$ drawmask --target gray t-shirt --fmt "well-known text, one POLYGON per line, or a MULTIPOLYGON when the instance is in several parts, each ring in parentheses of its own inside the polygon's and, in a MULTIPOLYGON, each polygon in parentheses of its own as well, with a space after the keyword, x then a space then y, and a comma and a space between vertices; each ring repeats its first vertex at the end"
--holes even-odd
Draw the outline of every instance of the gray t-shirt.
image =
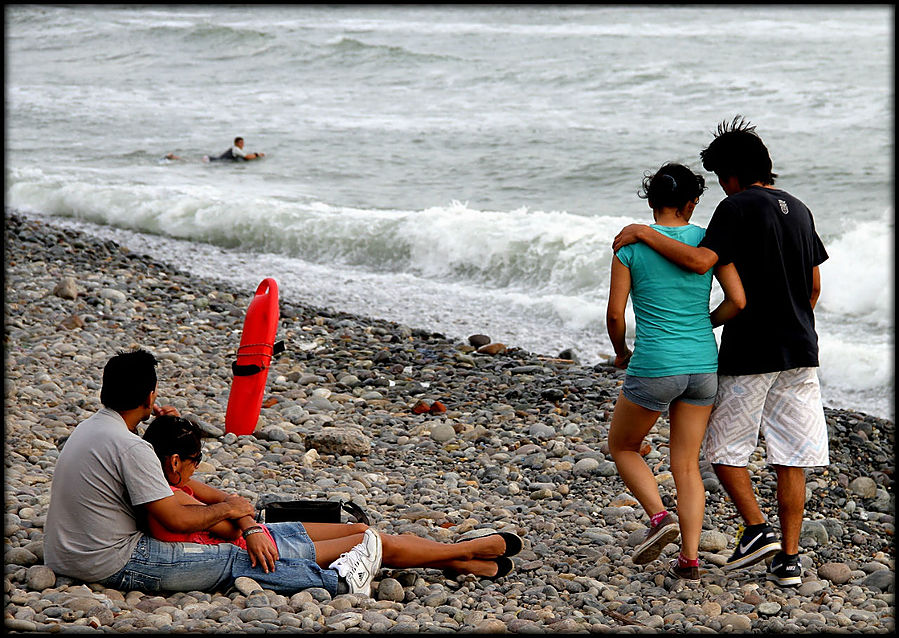
POLYGON ((138 529, 136 506, 172 496, 172 491, 165 478, 159 460, 150 444, 128 430, 126 423, 116 411, 103 408, 77 426, 66 442, 57 460, 52 483, 50 504, 45 526, 44 547, 45 564, 58 573, 89 582, 94 582, 113 575, 128 562, 142 534, 138 529))

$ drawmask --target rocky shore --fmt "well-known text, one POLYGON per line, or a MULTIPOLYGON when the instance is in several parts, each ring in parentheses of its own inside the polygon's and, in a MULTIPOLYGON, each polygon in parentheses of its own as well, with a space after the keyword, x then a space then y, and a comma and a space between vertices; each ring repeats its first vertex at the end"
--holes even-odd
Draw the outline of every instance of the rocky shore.
MULTIPOLYGON (((611 368, 582 366, 570 358, 538 355, 480 337, 457 342, 426 330, 281 300, 280 336, 288 350, 273 362, 259 424, 254 435, 224 434, 224 417, 231 380, 230 366, 252 292, 190 277, 175 265, 7 210, 5 217, 5 629, 10 632, 117 632, 606 633, 684 632, 825 633, 891 633, 894 629, 894 423, 864 414, 827 408, 832 465, 808 470, 807 509, 802 535, 803 584, 783 589, 766 580, 764 564, 726 574, 719 568, 732 550, 738 523, 735 512, 706 462, 701 465, 708 496, 701 550, 702 583, 689 585, 665 576, 663 559, 638 567, 628 557, 649 521, 619 479, 606 445, 608 423, 623 374, 611 368), (198 478, 258 502, 267 494, 293 498, 344 498, 363 506, 381 532, 416 534, 447 542, 475 526, 514 530, 526 540, 513 573, 494 582, 446 575, 436 570, 381 570, 371 599, 310 589, 288 597, 244 583, 228 591, 174 593, 167 596, 115 590, 58 575, 42 564, 42 541, 55 458, 74 426, 97 409, 102 367, 112 353, 135 346, 147 348, 159 358, 160 401, 199 421, 207 436, 198 478)), ((667 467, 668 420, 661 418, 644 448, 670 506, 674 503, 673 481, 667 467)), ((776 528, 775 478, 759 447, 751 462, 760 499, 776 528)), ((677 555, 673 544, 661 558, 677 555)))

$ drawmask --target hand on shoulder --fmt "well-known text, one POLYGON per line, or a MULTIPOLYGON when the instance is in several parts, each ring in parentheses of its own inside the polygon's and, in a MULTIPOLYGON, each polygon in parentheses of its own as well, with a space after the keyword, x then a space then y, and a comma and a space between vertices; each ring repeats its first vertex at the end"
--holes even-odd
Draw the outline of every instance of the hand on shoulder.
POLYGON ((631 224, 624 227, 614 238, 612 247, 614 252, 625 246, 641 241, 640 234, 645 229, 649 227, 643 224, 631 224))

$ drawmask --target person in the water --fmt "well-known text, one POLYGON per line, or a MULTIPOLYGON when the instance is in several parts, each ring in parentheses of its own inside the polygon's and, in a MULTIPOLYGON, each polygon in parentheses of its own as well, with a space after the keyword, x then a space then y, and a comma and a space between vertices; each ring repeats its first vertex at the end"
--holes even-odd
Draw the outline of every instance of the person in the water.
MULTIPOLYGON (((241 137, 236 137, 233 142, 233 145, 223 153, 217 156, 211 156, 207 155, 203 157, 203 162, 222 161, 249 161, 263 158, 265 154, 261 152, 257 152, 247 153, 244 149, 244 139, 241 137)), ((183 158, 173 153, 170 153, 165 156, 165 160, 182 160, 183 158)))
POLYGON ((224 161, 228 160, 233 161, 247 161, 264 158, 264 153, 259 152, 247 153, 244 149, 244 139, 241 137, 236 137, 232 146, 219 156, 209 158, 210 161, 224 161))

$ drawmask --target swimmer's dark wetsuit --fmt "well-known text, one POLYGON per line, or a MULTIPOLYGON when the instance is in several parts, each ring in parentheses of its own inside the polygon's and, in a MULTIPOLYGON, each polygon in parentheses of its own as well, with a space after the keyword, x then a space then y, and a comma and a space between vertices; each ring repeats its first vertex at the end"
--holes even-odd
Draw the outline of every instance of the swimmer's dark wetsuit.
POLYGON ((209 162, 216 161, 239 161, 245 158, 235 156, 232 152, 232 148, 230 148, 220 155, 216 157, 209 156, 209 162))

